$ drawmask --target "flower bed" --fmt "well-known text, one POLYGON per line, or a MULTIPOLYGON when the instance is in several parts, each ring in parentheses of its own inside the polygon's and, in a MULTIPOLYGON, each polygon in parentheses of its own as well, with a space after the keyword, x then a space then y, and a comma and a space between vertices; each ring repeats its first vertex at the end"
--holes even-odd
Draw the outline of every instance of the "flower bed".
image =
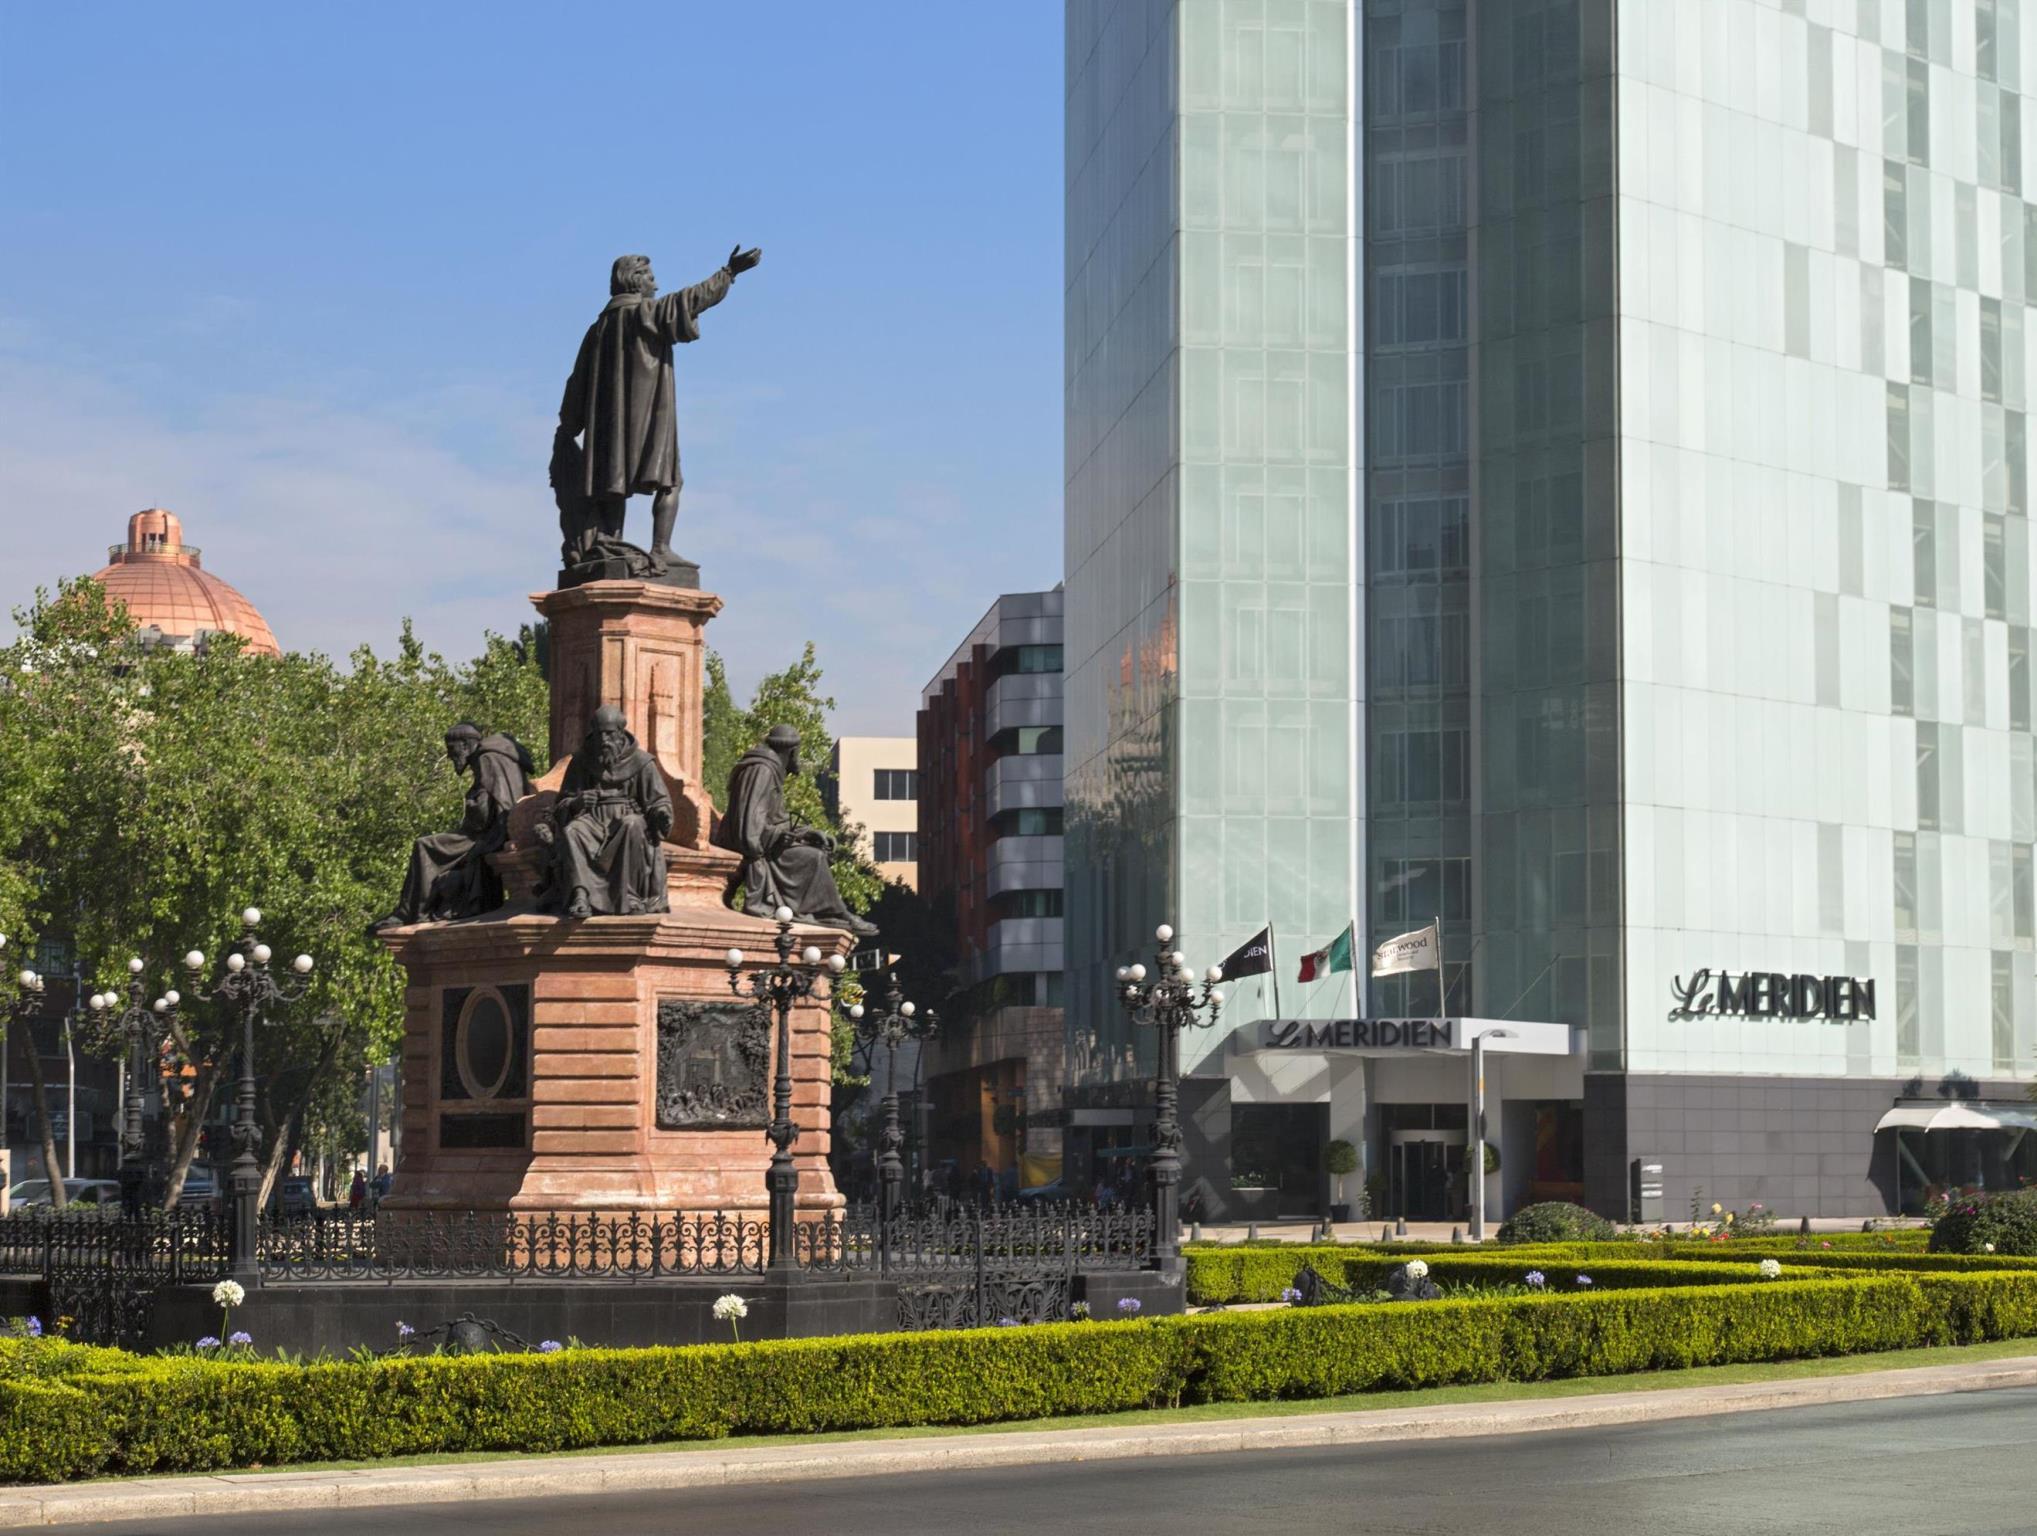
POLYGON ((294 1365, 187 1357, 138 1357, 46 1340, 8 1340, 0 1351, 0 1478, 16 1481, 491 1450, 541 1451, 754 1434, 849 1431, 922 1424, 960 1425, 1185 1403, 1297 1398, 1469 1382, 1542 1379, 1962 1343, 2037 1334, 2037 1273, 1836 1275, 1723 1284, 1718 1265, 1683 1265, 1711 1283, 1568 1294, 1260 1311, 1149 1320, 633 1350, 566 1349, 555 1353, 397 1359, 294 1365))

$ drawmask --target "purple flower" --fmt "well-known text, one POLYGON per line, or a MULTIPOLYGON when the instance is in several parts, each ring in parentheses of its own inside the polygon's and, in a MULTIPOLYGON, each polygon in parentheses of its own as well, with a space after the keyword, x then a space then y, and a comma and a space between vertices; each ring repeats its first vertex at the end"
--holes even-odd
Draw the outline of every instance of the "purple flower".
POLYGON ((1545 1276, 1540 1270, 1534 1270, 1527 1273, 1525 1280, 1530 1287, 1540 1288, 1545 1285, 1545 1276))
POLYGON ((43 1327, 39 1317, 31 1315, 26 1320, 25 1329, 27 1336, 33 1338, 38 1338, 43 1335, 43 1327))
POLYGON ((228 1337, 228 1344, 235 1346, 250 1346, 253 1342, 251 1335, 244 1331, 236 1331, 228 1337))
POLYGON ((1301 1299, 1301 1291, 1297 1288, 1291 1286, 1283 1288, 1280 1300, 1289 1304, 1298 1303, 1301 1299))
POLYGON ((1117 1303, 1117 1311, 1128 1316, 1137 1314, 1141 1308, 1141 1303, 1137 1298, 1129 1297, 1123 1297, 1117 1303))
POLYGON ((201 1350, 218 1348, 221 1341, 215 1336, 207 1335, 196 1341, 196 1348, 201 1350))
POLYGON ((538 1346, 539 1351, 547 1354, 560 1352, 564 1347, 558 1340, 544 1340, 538 1346))
POLYGON ((1586 1275, 1580 1274, 1576 1276, 1576 1285, 1580 1287, 1590 1287, 1593 1283, 1592 1278, 1586 1275))
POLYGON ((997 1326, 1002 1327, 1012 1327, 1019 1326, 1017 1319, 1007 1316, 1001 1317, 998 1321, 997 1326))
POLYGON ((395 1325, 401 1342, 409 1339, 415 1335, 416 1330, 406 1322, 400 1320, 395 1325))

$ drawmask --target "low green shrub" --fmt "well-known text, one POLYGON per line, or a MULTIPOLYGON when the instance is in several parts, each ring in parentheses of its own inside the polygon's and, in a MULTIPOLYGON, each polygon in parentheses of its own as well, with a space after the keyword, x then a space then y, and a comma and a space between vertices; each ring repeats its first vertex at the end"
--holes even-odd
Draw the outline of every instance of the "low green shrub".
POLYGON ((1552 1201, 1527 1206, 1508 1217, 1499 1228, 1496 1236, 1499 1243, 1508 1245, 1558 1241, 1604 1241, 1614 1238, 1615 1228, 1611 1221, 1581 1206, 1566 1202, 1552 1201))
MULTIPOLYGON (((1718 1262, 1685 1262, 1636 1257, 1629 1245, 1599 1245, 1614 1251, 1596 1257, 1560 1247, 1509 1249, 1503 1253, 1463 1247, 1422 1255, 1431 1279, 1444 1288, 1522 1284, 1529 1273, 1540 1273, 1548 1290, 1621 1289, 1748 1282, 1756 1278, 1761 1255, 1743 1255, 1736 1266, 1718 1262), (1578 1287, 1579 1273, 1589 1276, 1591 1287, 1578 1287)), ((1254 1248, 1227 1254, 1198 1251, 1186 1255, 1187 1301, 1195 1307, 1279 1301, 1305 1264, 1334 1285, 1358 1292, 1375 1292, 1411 1255, 1383 1255, 1372 1249, 1301 1247, 1283 1253, 1254 1248)), ((1785 1274, 1806 1274, 1785 1262, 1785 1274)))
POLYGON ((0 1478, 16 1481, 491 1450, 540 1451, 726 1436, 986 1422, 1182 1403, 1298 1398, 1460 1382, 1539 1379, 1802 1357, 2037 1335, 2037 1273, 1850 1274, 1749 1284, 1721 1284, 1719 1264, 1653 1265, 1657 1273, 1699 1271, 1712 1282, 1655 1289, 1228 1313, 1144 1321, 686 1347, 287 1365, 152 1356, 58 1378, 0 1379, 0 1478))
POLYGON ((1930 1251, 1944 1253, 2037 1256, 2037 1189, 2023 1189, 1999 1193, 1957 1196, 1932 1226, 1930 1251))

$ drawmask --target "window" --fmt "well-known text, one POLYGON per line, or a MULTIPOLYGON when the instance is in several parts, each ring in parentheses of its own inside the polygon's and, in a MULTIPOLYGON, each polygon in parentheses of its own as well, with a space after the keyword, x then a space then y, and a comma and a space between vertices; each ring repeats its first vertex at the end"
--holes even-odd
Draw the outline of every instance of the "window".
POLYGON ((1058 673, 1063 670, 1063 647, 1057 644, 1030 644, 1014 647, 1007 670, 1023 674, 1058 673))
POLYGON ((1030 836, 1061 835, 1063 831, 1063 812, 1061 808, 1026 808, 1007 813, 1002 830, 1007 835, 1030 836))
POLYGON ((873 860, 878 863, 908 863, 917 861, 917 832, 891 832, 879 831, 873 833, 873 860))
POLYGON ((878 800, 905 801, 917 801, 917 771, 913 770, 881 768, 874 770, 873 797, 878 800))
POLYGON ((1440 916, 1447 922, 1462 923, 1470 919, 1470 860, 1466 857, 1445 858, 1382 859, 1377 892, 1380 918, 1393 925, 1426 923, 1440 916))
POLYGON ((1018 755, 1059 754, 1062 750, 1063 731, 1061 726, 1026 726, 1017 728, 1013 752, 1018 755))
POLYGON ((1064 892, 1059 889, 1040 889, 1007 892, 996 900, 997 915, 1001 918, 1059 918, 1063 916, 1064 892))

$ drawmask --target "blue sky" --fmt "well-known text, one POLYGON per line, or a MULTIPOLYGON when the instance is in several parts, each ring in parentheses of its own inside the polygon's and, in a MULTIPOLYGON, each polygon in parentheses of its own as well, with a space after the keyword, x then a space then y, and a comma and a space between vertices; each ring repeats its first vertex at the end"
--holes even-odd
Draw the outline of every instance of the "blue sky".
MULTIPOLYGON (((501 3, 357 6, 10 5, 0 16, 0 605, 99 562, 133 509, 165 504, 292 648, 389 647, 404 615, 447 655, 472 654, 485 628, 512 631, 556 571, 557 526, 544 472, 560 386, 617 253, 647 251, 667 288, 705 276, 739 239, 766 254, 678 359, 685 494, 678 543, 728 605, 709 630, 740 688, 816 640, 845 732, 909 732, 918 690, 997 591, 1050 585, 1060 576, 1061 6, 1044 1, 885 0, 883 5, 724 2, 636 9, 501 3)), ((648 502, 632 501, 631 537, 648 542, 648 502)))

